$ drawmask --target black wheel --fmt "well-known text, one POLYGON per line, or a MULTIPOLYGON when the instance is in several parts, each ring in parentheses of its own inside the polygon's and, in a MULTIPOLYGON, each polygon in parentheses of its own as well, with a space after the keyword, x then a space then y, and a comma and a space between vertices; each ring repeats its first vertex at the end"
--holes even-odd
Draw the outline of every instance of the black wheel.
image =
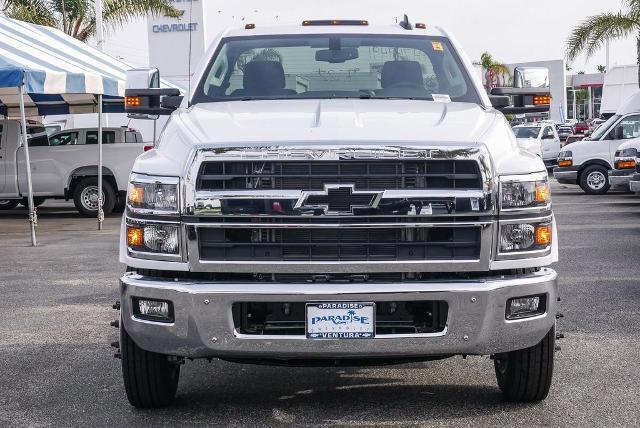
POLYGON ((494 364, 498 385, 506 401, 523 402, 531 402, 543 400, 547 397, 552 379, 555 348, 555 326, 547 334, 540 343, 532 347, 495 356, 494 364))
POLYGON ((152 408, 165 407, 172 402, 176 394, 180 370, 180 365, 169 361, 168 356, 161 354, 146 351, 137 346, 129 336, 120 321, 120 346, 123 378, 126 394, 130 404, 138 408, 152 408))
MULTIPOLYGON (((33 201, 34 203, 34 207, 37 207, 41 205, 45 202, 46 199, 41 197, 34 197, 33 201)), ((28 208, 28 198, 22 198, 24 199, 20 200, 20 204, 27 208, 28 208)))
MULTIPOLYGON (((90 217, 96 217, 98 208, 98 181, 96 177, 90 177, 84 179, 77 184, 73 193, 73 198, 75 207, 83 216, 90 217)), ((110 214, 113 210, 115 203, 116 196, 113 188, 108 182, 103 180, 103 210, 105 215, 110 214)))
POLYGON ((19 204, 19 200, 7 199, 0 199, 0 210, 9 210, 14 208, 19 204))
POLYGON ((608 178, 608 169, 599 165, 591 165, 584 169, 580 175, 580 186, 586 194, 604 194, 609 190, 610 186, 608 178))

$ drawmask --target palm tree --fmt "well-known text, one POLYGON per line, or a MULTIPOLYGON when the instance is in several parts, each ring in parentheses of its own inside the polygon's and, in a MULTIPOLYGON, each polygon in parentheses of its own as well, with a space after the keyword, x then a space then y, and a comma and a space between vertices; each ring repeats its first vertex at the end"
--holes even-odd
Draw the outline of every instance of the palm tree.
POLYGON ((487 91, 489 91, 494 88, 501 85, 505 76, 511 76, 509 67, 503 63, 495 61, 492 55, 485 51, 481 56, 479 64, 480 64, 485 72, 485 84, 487 91))
MULTIPOLYGON (((96 33, 96 22, 94 12, 94 0, 0 0, 0 5, 5 15, 12 18, 36 24, 58 28, 74 38, 85 41, 96 33)), ((103 0, 103 23, 111 28, 120 27, 130 20, 152 14, 159 14, 176 18, 181 16, 183 12, 172 6, 171 0, 103 0)))
POLYGON ((598 65, 597 67, 597 71, 600 73, 606 73, 606 66, 602 65, 598 65))
POLYGON ((614 39, 625 38, 631 35, 636 35, 637 45, 637 60, 639 67, 638 73, 640 85, 640 0, 623 0, 626 5, 626 10, 615 13, 605 13, 588 17, 578 26, 574 28, 567 41, 566 56, 569 61, 574 60, 579 54, 583 52, 589 57, 595 53, 605 42, 614 39))

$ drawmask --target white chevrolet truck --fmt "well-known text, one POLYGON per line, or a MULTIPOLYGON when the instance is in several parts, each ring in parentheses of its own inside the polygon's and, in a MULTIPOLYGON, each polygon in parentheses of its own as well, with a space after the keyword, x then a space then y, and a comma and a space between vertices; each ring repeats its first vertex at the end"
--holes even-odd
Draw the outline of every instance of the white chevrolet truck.
MULTIPOLYGON (((58 199, 73 200, 76 208, 83 216, 96 217, 98 207, 98 130, 94 128, 67 129, 47 135, 45 127, 38 125, 29 125, 27 129, 34 200, 35 205, 39 205, 47 199, 58 199)), ((126 193, 130 171, 136 157, 143 152, 144 146, 140 132, 125 127, 103 128, 103 209, 105 214, 124 209, 126 193)), ((0 210, 12 209, 22 202, 26 207, 27 181, 25 154, 22 142, 20 120, 0 120, 0 210)))
POLYGON ((121 279, 119 308, 119 350, 127 398, 137 408, 169 405, 176 392, 181 364, 191 358, 217 358, 240 363, 291 365, 370 365, 439 359, 459 355, 492 356, 499 387, 508 401, 536 401, 546 398, 552 379, 558 294, 556 273, 549 266, 558 260, 558 243, 545 165, 539 156, 520 149, 506 119, 491 104, 506 108, 505 97, 488 97, 459 44, 442 29, 404 20, 399 25, 371 26, 365 21, 305 21, 300 25, 229 30, 215 40, 194 77, 191 94, 181 100, 176 91, 154 87, 158 70, 133 70, 129 76, 126 103, 129 113, 172 114, 156 148, 140 156, 133 165, 121 235, 120 260, 128 267, 121 279))

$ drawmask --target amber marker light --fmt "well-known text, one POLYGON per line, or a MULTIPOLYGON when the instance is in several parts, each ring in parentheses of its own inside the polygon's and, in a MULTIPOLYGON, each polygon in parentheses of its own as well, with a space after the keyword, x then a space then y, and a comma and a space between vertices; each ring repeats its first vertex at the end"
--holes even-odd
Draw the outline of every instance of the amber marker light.
POLYGON ((551 104, 551 100, 552 100, 551 96, 545 95, 534 95, 533 98, 533 105, 547 105, 551 104))
POLYGON ((130 247, 141 247, 144 241, 143 236, 143 230, 141 227, 133 226, 127 226, 127 245, 130 247))
POLYGON ((621 160, 616 162, 616 169, 631 169, 636 167, 636 161, 634 160, 621 160))
POLYGON ((139 96, 126 96, 125 99, 125 107, 140 107, 141 105, 141 100, 139 96))
POLYGON ((558 162, 558 166, 561 167, 567 167, 572 166, 572 160, 561 160, 558 162))
POLYGON ((542 245, 546 246, 551 244, 552 236, 551 224, 542 224, 536 226, 535 231, 535 245, 542 245))
POLYGON ((544 182, 536 185, 535 194, 535 201, 538 202, 548 202, 550 198, 550 188, 548 182, 544 182))

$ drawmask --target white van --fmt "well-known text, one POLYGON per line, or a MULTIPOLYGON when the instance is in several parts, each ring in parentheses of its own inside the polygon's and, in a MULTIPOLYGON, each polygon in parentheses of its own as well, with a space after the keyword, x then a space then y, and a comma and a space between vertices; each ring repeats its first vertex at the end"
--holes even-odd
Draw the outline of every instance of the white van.
POLYGON ((587 194, 604 194, 610 189, 609 171, 614 169, 615 155, 621 145, 632 140, 640 138, 640 92, 630 97, 620 108, 617 113, 600 126, 590 137, 564 146, 558 158, 558 167, 554 168, 554 176, 558 182, 565 184, 578 184, 587 194))
POLYGON ((615 190, 630 191, 630 183, 640 163, 640 138, 629 140, 628 142, 621 144, 615 154, 614 165, 614 169, 609 171, 609 181, 611 188, 615 190))

